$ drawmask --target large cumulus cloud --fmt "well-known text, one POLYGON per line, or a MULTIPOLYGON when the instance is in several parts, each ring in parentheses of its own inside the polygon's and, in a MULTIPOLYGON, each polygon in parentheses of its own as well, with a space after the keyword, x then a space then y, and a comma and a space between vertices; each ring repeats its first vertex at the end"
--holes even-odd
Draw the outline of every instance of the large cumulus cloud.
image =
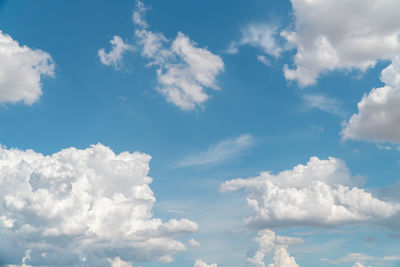
POLYGON ((375 65, 377 60, 391 60, 400 50, 400 21, 396 18, 400 17, 400 2, 396 0, 377 1, 373 0, 326 0, 322 1, 300 0, 291 0, 295 19, 294 30, 288 30, 281 33, 284 38, 298 49, 294 59, 294 68, 285 67, 284 72, 286 79, 297 81, 302 87, 314 84, 321 73, 339 69, 351 70, 355 69, 363 71, 375 65))
POLYGON ((128 262, 146 261, 153 260, 167 262, 173 261, 172 254, 185 250, 185 246, 174 238, 180 235, 196 231, 198 227, 196 223, 187 219, 172 219, 166 222, 152 216, 152 208, 156 199, 149 185, 153 180, 148 176, 150 156, 142 153, 134 153, 124 152, 116 155, 109 147, 99 144, 83 150, 73 148, 65 149, 50 156, 46 156, 31 150, 24 151, 0 147, 0 241, 0 264, 14 264, 19 263, 25 252, 29 251, 30 258, 25 263, 32 265, 72 265, 109 266, 109 259, 118 259, 128 262))
POLYGON ((248 205, 255 211, 255 215, 246 219, 246 223, 251 227, 258 229, 273 227, 298 226, 318 226, 325 227, 364 222, 386 222, 395 218, 400 208, 400 204, 396 202, 384 201, 376 198, 370 193, 356 186, 358 177, 352 176, 345 163, 341 159, 332 158, 321 160, 313 156, 306 165, 299 164, 292 169, 281 172, 275 175, 269 172, 265 172, 256 177, 241 179, 235 179, 227 181, 221 185, 221 192, 241 190, 246 188, 248 205))

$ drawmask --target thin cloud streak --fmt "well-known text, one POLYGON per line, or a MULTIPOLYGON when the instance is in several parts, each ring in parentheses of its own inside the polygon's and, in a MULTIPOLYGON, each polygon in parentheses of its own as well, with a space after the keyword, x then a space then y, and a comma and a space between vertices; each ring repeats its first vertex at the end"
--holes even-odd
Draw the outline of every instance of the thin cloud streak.
POLYGON ((254 138, 250 134, 245 134, 233 139, 229 139, 221 141, 219 143, 212 145, 206 150, 193 155, 191 155, 179 161, 176 166, 177 168, 184 167, 206 165, 220 163, 227 160, 238 157, 246 150, 253 146, 255 142, 254 138))

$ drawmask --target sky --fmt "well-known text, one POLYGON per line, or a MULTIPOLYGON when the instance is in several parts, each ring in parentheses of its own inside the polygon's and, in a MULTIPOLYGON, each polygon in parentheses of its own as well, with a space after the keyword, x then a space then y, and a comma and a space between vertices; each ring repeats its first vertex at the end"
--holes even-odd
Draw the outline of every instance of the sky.
POLYGON ((400 163, 400 4, 398 0, 218 0, 120 0, 54 1, 0 0, 0 266, 9 267, 47 266, 152 267, 164 266, 225 267, 251 267, 400 266, 400 181, 398 176, 400 163))

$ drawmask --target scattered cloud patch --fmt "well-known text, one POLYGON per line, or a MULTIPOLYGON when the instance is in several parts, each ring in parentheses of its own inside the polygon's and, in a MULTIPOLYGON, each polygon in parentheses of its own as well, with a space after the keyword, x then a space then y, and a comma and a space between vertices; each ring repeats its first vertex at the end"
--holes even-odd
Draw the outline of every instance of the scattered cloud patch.
POLYGON ((112 49, 108 52, 106 52, 104 48, 98 50, 98 55, 100 59, 101 63, 107 66, 112 66, 116 69, 119 69, 121 66, 124 53, 128 51, 132 51, 134 49, 131 45, 124 43, 124 42, 121 37, 117 36, 113 36, 113 38, 110 42, 112 46, 112 49))
POLYGON ((392 60, 400 51, 400 21, 396 19, 400 16, 400 2, 396 0, 381 1, 367 0, 356 0, 339 2, 335 0, 318 1, 300 0, 291 0, 295 19, 295 31, 286 30, 281 33, 288 43, 296 47, 297 51, 294 61, 295 68, 284 66, 284 75, 288 81, 297 81, 300 86, 307 86, 315 84, 320 74, 335 70, 358 70, 363 71, 375 66, 377 60, 392 60))
POLYGON ((356 185, 360 183, 360 177, 351 175, 350 171, 342 160, 334 158, 323 160, 313 156, 306 165, 299 164, 292 169, 283 171, 275 175, 269 172, 263 172, 259 176, 250 178, 228 180, 221 185, 221 192, 236 191, 244 188, 247 193, 246 199, 249 206, 255 211, 256 215, 248 218, 245 221, 248 226, 257 229, 262 229, 274 227, 301 226, 314 226, 327 227, 366 222, 377 222, 382 223, 387 221, 394 222, 400 209, 400 203, 380 200, 356 185))
POLYGON ((345 256, 336 260, 332 260, 326 259, 325 260, 332 264, 341 264, 351 262, 357 262, 352 266, 367 266, 362 264, 367 264, 368 262, 372 263, 381 262, 395 262, 400 261, 400 255, 396 255, 380 257, 377 257, 361 253, 350 253, 345 256))
POLYGON ((194 239, 190 239, 189 241, 189 245, 194 248, 202 247, 201 246, 201 245, 198 241, 194 239))
POLYGON ((400 143, 400 57, 398 56, 393 60, 391 64, 382 71, 380 79, 385 85, 382 87, 372 89, 369 94, 365 94, 358 104, 358 113, 353 115, 345 125, 342 134, 344 139, 362 140, 366 141, 400 143))
POLYGON ((148 26, 144 19, 144 13, 146 9, 139 0, 136 11, 134 13, 134 22, 138 28, 134 33, 142 49, 141 55, 149 60, 148 66, 152 66, 156 67, 157 79, 158 83, 157 90, 166 97, 167 101, 186 111, 191 110, 202 106, 204 102, 208 100, 210 96, 206 93, 205 89, 208 88, 215 90, 219 89, 216 80, 217 75, 224 70, 224 64, 220 56, 213 54, 205 48, 198 48, 196 43, 190 40, 185 34, 178 32, 177 37, 171 42, 161 33, 155 33, 147 29, 148 26))
POLYGON ((227 160, 238 157, 245 151, 254 145, 255 141, 253 137, 248 134, 244 134, 234 139, 230 139, 224 140, 216 144, 212 145, 206 150, 194 155, 189 156, 185 158, 178 162, 177 167, 181 167, 196 166, 212 164, 220 163, 227 160))
POLYGON ((54 77, 54 70, 55 66, 51 56, 47 53, 38 49, 32 49, 26 46, 22 46, 10 36, 0 31, 0 103, 13 103, 22 102, 25 104, 30 105, 36 102, 42 94, 42 77, 47 76, 54 77))
POLYGON ((198 224, 185 218, 171 220, 164 222, 157 218, 153 217, 152 208, 156 199, 150 187, 152 180, 148 175, 150 156, 139 152, 116 154, 109 148, 99 144, 83 150, 68 148, 47 157, 31 150, 24 151, 0 147, 0 240, 4 240, 6 245, 5 250, 15 254, 12 264, 20 259, 22 251, 31 251, 25 264, 36 265, 67 265, 72 266, 84 260, 87 265, 101 266, 110 260, 124 262, 156 261, 167 262, 173 261, 172 255, 177 252, 186 250, 186 246, 174 237, 198 231, 198 224))
POLYGON ((194 265, 194 267, 217 267, 217 264, 208 264, 200 259, 196 261, 194 265))
POLYGON ((243 46, 248 45, 256 48, 260 48, 267 55, 272 56, 276 58, 279 57, 282 50, 281 46, 277 43, 277 38, 279 35, 279 28, 270 24, 265 23, 263 24, 251 24, 246 27, 242 30, 242 36, 240 40, 236 42, 232 42, 226 52, 234 54, 238 52, 240 47, 243 46))

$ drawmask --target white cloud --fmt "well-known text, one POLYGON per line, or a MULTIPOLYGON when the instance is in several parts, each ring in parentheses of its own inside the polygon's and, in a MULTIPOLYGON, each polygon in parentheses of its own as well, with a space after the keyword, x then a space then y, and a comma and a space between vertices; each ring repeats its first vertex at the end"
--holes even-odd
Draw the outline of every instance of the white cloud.
POLYGON ((213 54, 205 48, 198 48, 195 43, 182 33, 178 32, 177 36, 171 44, 166 37, 161 33, 154 33, 146 28, 148 27, 144 20, 144 13, 146 9, 139 0, 138 6, 134 14, 134 21, 138 28, 135 32, 135 35, 138 39, 138 43, 142 48, 141 54, 149 60, 149 66, 155 66, 157 70, 158 83, 157 90, 165 96, 168 102, 170 102, 184 110, 192 110, 202 105, 210 97, 205 91, 206 88, 217 90, 219 89, 216 83, 216 76, 224 70, 224 64, 221 58, 217 55, 213 54))
POLYGON ((31 150, 24 151, 0 147, 0 240, 5 240, 9 251, 15 253, 15 261, 21 257, 19 251, 31 250, 29 264, 34 265, 75 265, 83 254, 86 262, 95 266, 101 266, 109 260, 118 257, 124 261, 153 261, 171 262, 173 253, 186 250, 186 246, 173 238, 181 235, 197 231, 199 225, 187 219, 174 219, 164 222, 152 216, 152 208, 156 199, 149 185, 153 180, 148 176, 150 156, 139 152, 132 153, 126 152, 116 154, 108 147, 99 144, 83 150, 68 148, 47 157, 31 150), (14 240, 8 244, 6 240, 14 240))
POLYGON ((36 49, 34 50, 26 46, 20 46, 18 42, 12 39, 12 37, 0 31, 0 103, 15 103, 21 101, 28 105, 31 105, 39 99, 42 93, 42 85, 41 78, 44 76, 54 76, 54 63, 50 55, 42 50, 36 49))
POLYGON ((379 1, 371 0, 353 0, 345 1, 329 0, 321 1, 299 0, 291 0, 295 18, 295 31, 282 31, 282 36, 286 38, 289 43, 297 47, 297 53, 294 60, 295 69, 285 66, 284 71, 286 79, 298 81, 300 86, 307 86, 315 83, 321 73, 336 70, 365 70, 375 66, 377 60, 386 60, 391 59, 400 52, 400 43, 399 39, 400 29, 400 21, 396 18, 400 17, 400 2, 396 0, 379 1))
POLYGON ((263 64, 267 66, 271 65, 270 64, 269 60, 263 55, 257 55, 257 60, 263 64))
POLYGON ((194 267, 217 267, 217 264, 208 264, 205 262, 199 259, 199 260, 196 261, 194 265, 194 267))
POLYGON ((306 94, 302 96, 302 97, 308 107, 311 108, 319 109, 326 112, 334 114, 339 116, 343 116, 344 114, 341 107, 341 103, 337 100, 335 99, 329 98, 321 94, 306 94))
POLYGON ((344 139, 366 140, 367 141, 400 143, 400 57, 396 57, 391 64, 382 71, 380 79, 385 85, 382 87, 372 89, 370 93, 365 95, 358 104, 358 113, 353 115, 343 129, 342 134, 344 139))
POLYGON ((229 47, 227 51, 229 53, 237 53, 240 47, 241 46, 248 45, 256 48, 260 48, 266 54, 278 58, 283 49, 280 46, 277 41, 277 36, 279 36, 279 31, 278 27, 268 24, 251 24, 242 30, 242 35, 241 39, 237 42, 232 42, 229 47))
POLYGON ((290 256, 290 255, 286 249, 287 248, 281 247, 280 248, 276 250, 274 257, 274 263, 269 264, 268 267, 297 267, 299 266, 296 262, 294 257, 290 256))
POLYGON ((257 177, 242 179, 235 179, 227 181, 220 186, 222 192, 239 190, 243 188, 247 190, 247 203, 257 214, 246 219, 246 223, 251 227, 258 229, 273 227, 298 226, 319 226, 323 227, 365 222, 381 222, 393 220, 400 209, 400 203, 379 200, 363 189, 353 186, 359 183, 360 177, 353 177, 343 160, 332 158, 321 160, 313 156, 306 165, 299 164, 292 169, 281 172, 275 175, 268 172, 263 172, 257 177))
POLYGON ((122 260, 118 257, 113 258, 115 259, 111 259, 109 258, 108 260, 110 264, 111 267, 132 267, 132 262, 127 262, 122 260))
POLYGON ((196 240, 192 238, 192 239, 189 240, 189 245, 194 248, 202 247, 201 246, 201 244, 196 240))
POLYGON ((130 45, 125 43, 124 42, 119 36, 113 36, 113 38, 110 42, 112 46, 112 49, 107 53, 104 48, 98 50, 98 55, 102 64, 108 66, 112 65, 114 68, 118 69, 121 65, 123 54, 127 51, 133 50, 133 46, 130 45))
POLYGON ((353 266, 354 267, 367 267, 367 266, 359 262, 355 262, 353 266))
POLYGON ((396 255, 380 257, 372 256, 367 254, 361 253, 349 253, 347 255, 336 260, 327 260, 329 263, 334 264, 341 264, 351 262, 355 262, 354 266, 358 267, 359 266, 366 266, 365 264, 368 262, 372 263, 377 262, 385 262, 400 261, 400 255, 396 255))
POLYGON ((177 167, 197 166, 218 163, 237 157, 247 149, 249 149, 255 142, 253 137, 248 134, 244 134, 234 139, 230 139, 224 140, 218 143, 211 146, 206 150, 194 155, 189 156, 185 158, 178 162, 177 167))
POLYGON ((293 257, 291 257, 287 251, 288 245, 303 243, 303 240, 299 238, 287 237, 277 235, 272 231, 268 229, 258 231, 258 235, 254 240, 259 244, 259 248, 253 257, 246 259, 250 262, 256 265, 261 267, 265 267, 264 258, 274 251, 275 251, 274 258, 274 263, 269 264, 268 267, 298 267, 293 257))

